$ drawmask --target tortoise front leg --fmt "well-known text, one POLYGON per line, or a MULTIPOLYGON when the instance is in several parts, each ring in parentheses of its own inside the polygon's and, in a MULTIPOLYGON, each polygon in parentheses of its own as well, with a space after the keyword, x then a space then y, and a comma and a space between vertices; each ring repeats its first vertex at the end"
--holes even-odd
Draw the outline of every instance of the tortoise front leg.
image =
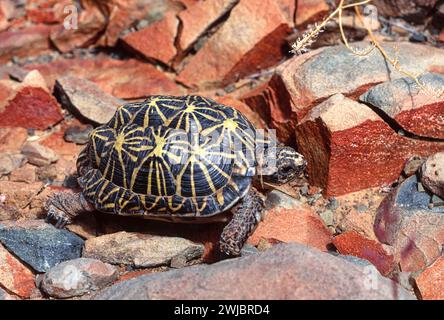
POLYGON ((45 204, 45 209, 47 210, 47 214, 46 221, 55 220, 56 222, 55 228, 63 228, 67 224, 72 223, 72 219, 78 215, 84 212, 91 212, 95 210, 93 206, 85 199, 82 193, 76 193, 61 192, 53 194, 49 197, 45 204))
POLYGON ((229 255, 239 255, 242 248, 247 239, 254 231, 259 223, 262 219, 262 215, 264 208, 264 202, 259 192, 256 189, 252 188, 249 192, 234 209, 234 214, 232 219, 223 230, 220 240, 220 250, 229 255))

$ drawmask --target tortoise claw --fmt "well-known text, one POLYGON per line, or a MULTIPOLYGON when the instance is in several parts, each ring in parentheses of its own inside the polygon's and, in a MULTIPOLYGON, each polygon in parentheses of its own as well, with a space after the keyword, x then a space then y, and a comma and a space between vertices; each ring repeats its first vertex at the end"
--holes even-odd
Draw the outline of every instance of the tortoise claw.
POLYGON ((59 229, 62 228, 68 224, 72 222, 69 216, 64 212, 58 209, 54 206, 50 205, 48 209, 48 212, 45 220, 48 224, 49 223, 53 220, 57 221, 56 222, 55 227, 59 229))

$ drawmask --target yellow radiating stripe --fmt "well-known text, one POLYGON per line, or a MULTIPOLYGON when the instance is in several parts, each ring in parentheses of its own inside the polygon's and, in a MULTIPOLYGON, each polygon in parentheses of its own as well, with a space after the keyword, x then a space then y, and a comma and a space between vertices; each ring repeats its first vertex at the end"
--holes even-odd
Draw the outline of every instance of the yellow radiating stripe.
POLYGON ((193 155, 191 155, 188 159, 179 173, 176 179, 176 183, 177 189, 176 193, 180 195, 181 193, 181 189, 182 177, 186 170, 189 164, 193 162, 193 155))
POLYGON ((164 194, 161 189, 160 172, 161 169, 160 168, 159 163, 156 159, 156 179, 157 185, 158 195, 160 195, 164 194))
POLYGON ((217 195, 217 200, 220 205, 223 205, 225 200, 223 193, 224 192, 218 192, 217 195))
POLYGON ((102 198, 100 203, 103 204, 103 202, 104 202, 113 194, 119 191, 119 187, 116 187, 110 191, 106 196, 102 198))
MULTIPOLYGON (((196 110, 197 111, 193 111, 197 114, 198 114, 203 117, 209 120, 215 122, 217 122, 222 121, 209 115, 198 111, 196 110)), ((198 109, 199 108, 200 110, 199 106, 198 108, 195 109, 198 109)))
POLYGON ((205 159, 206 163, 207 161, 209 165, 213 167, 216 171, 227 179, 229 179, 232 177, 229 175, 214 163, 208 159, 205 159))
POLYGON ((152 194, 151 190, 153 167, 153 161, 151 161, 149 165, 148 183, 147 189, 147 193, 148 195, 152 194))
POLYGON ((216 190, 216 189, 214 185, 208 170, 206 166, 200 161, 197 162, 197 163, 201 169, 204 174, 206 180, 209 185, 212 192, 213 194, 216 190))
POLYGON ((206 136, 210 134, 215 130, 221 127, 223 127, 223 123, 219 124, 218 124, 212 127, 204 129, 201 133, 203 136, 206 136))
MULTIPOLYGON (((191 114, 195 121, 198 127, 198 132, 201 132, 202 130, 202 126, 199 119, 198 120, 197 116, 193 113, 191 114)), ((188 128, 187 133, 189 130, 188 128)))

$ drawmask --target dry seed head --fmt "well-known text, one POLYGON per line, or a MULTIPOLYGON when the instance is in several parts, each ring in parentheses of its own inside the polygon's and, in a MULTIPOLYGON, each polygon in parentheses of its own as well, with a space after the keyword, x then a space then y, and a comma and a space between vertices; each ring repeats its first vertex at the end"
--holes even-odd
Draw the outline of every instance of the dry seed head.
POLYGON ((298 38, 295 43, 292 44, 292 48, 291 52, 297 55, 303 54, 309 50, 308 47, 312 44, 313 44, 315 39, 317 38, 320 33, 324 32, 325 21, 320 24, 316 23, 313 25, 309 25, 307 30, 303 33, 302 37, 298 38))

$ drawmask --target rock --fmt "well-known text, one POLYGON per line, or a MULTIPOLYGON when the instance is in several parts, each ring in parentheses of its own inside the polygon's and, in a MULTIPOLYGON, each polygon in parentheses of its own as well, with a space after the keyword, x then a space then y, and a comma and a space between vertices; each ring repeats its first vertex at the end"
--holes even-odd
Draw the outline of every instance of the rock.
POLYGON ((26 128, 16 127, 0 127, 0 152, 6 152, 19 153, 23 144, 26 140, 28 136, 26 128))
POLYGON ((408 177, 416 173, 424 162, 425 162, 426 159, 423 157, 416 156, 412 156, 412 157, 408 159, 404 167, 403 172, 402 172, 405 177, 408 177))
POLYGON ((81 148, 71 143, 66 142, 64 138, 64 132, 65 124, 63 124, 56 129, 50 134, 45 136, 38 140, 41 145, 52 150, 59 156, 59 160, 75 160, 81 148))
POLYGON ((50 296, 57 298, 68 298, 76 296, 80 296, 102 288, 114 282, 118 277, 118 271, 116 267, 97 260, 85 258, 80 258, 63 262, 48 270, 44 276, 41 285, 42 290, 50 296))
POLYGON ((17 222, 4 222, 0 223, 0 242, 11 252, 38 272, 46 272, 52 267, 64 261, 74 259, 80 257, 84 241, 77 236, 65 230, 57 229, 53 226, 44 222, 43 220, 28 220, 17 222))
POLYGON ((49 35, 51 31, 51 27, 46 25, 34 25, 15 31, 5 31, 0 33, 0 63, 4 63, 14 56, 23 57, 39 54, 49 51, 50 47, 49 35))
POLYGON ((91 81, 97 84, 100 89, 113 96, 123 99, 135 99, 144 97, 155 94, 174 94, 179 95, 183 90, 163 72, 159 71, 152 65, 148 63, 144 63, 134 59, 122 60, 111 59, 103 55, 99 55, 92 59, 60 59, 47 64, 37 64, 26 66, 27 69, 38 69, 43 75, 50 86, 54 84, 57 79, 67 75, 83 78, 91 81))
POLYGON ((339 253, 346 255, 351 255, 370 261, 379 271, 382 275, 387 276, 395 267, 394 257, 384 248, 382 244, 374 240, 366 238, 354 231, 346 232, 334 237, 333 242, 339 253))
POLYGON ((438 207, 430 209, 428 205, 432 197, 424 192, 418 192, 418 181, 415 175, 408 178, 402 183, 385 198, 378 209, 374 227, 376 235, 380 241, 393 247, 393 253, 396 262, 400 265, 401 271, 410 272, 414 272, 422 269, 433 263, 442 253, 442 246, 444 243, 444 207, 438 207))
POLYGON ((107 25, 104 33, 97 42, 96 45, 108 46, 110 47, 115 46, 121 34, 137 21, 144 19, 147 19, 151 22, 162 17, 167 12, 177 11, 179 4, 175 3, 175 1, 153 0, 113 0, 111 1, 99 1, 97 3, 107 15, 107 25))
POLYGON ((420 180, 424 187, 432 193, 444 199, 444 152, 440 152, 433 155, 428 158, 422 165, 420 171, 420 180))
MULTIPOLYGON (((266 107, 272 121, 267 123, 277 130, 277 137, 286 137, 282 142, 291 141, 294 126, 316 105, 335 94, 341 93, 348 97, 354 98, 358 97, 376 84, 383 82, 405 77, 405 75, 395 70, 387 63, 377 49, 365 57, 354 56, 346 47, 342 45, 321 48, 300 56, 295 56, 276 68, 275 74, 268 83, 259 88, 243 99, 253 110, 260 112, 266 107)), ((421 74, 428 71, 442 73, 444 53, 439 49, 420 44, 406 43, 399 43, 397 46, 399 50, 399 64, 403 69, 416 74, 421 74)), ((391 43, 381 43, 390 57, 396 56, 391 43)), ((366 48, 368 43, 358 42, 350 44, 357 48, 366 48)))
POLYGON ((210 265, 202 265, 159 273, 145 275, 121 282, 103 290, 93 298, 97 300, 120 299, 188 299, 192 297, 196 299, 247 299, 274 300, 291 299, 413 299, 412 295, 389 280, 383 277, 376 272, 369 272, 366 267, 361 267, 329 254, 321 252, 299 244, 280 244, 262 253, 220 262, 210 265))
POLYGON ((49 92, 44 79, 38 71, 33 71, 27 74, 23 82, 14 89, 14 93, 6 100, 4 104, 0 104, 0 127, 18 127, 38 129, 44 130, 62 120, 63 118, 60 107, 55 99, 49 92))
POLYGON ((430 266, 414 278, 416 288, 419 292, 421 298, 425 300, 444 300, 444 256, 441 256, 430 266))
POLYGON ((25 164, 24 166, 13 171, 11 173, 9 177, 10 181, 17 182, 34 183, 36 180, 36 167, 32 165, 28 164, 25 164))
POLYGON ((385 16, 394 17, 401 17, 407 20, 407 21, 420 23, 432 12, 434 7, 440 1, 436 0, 416 0, 412 1, 402 0, 376 0, 372 2, 378 9, 378 14, 385 16))
POLYGON ((9 294, 4 290, 1 287, 0 289, 0 301, 7 300, 15 300, 15 298, 9 294))
POLYGON ((335 196, 385 184, 389 184, 397 179, 402 171, 405 163, 412 155, 425 156, 444 150, 444 143, 411 138, 402 136, 395 131, 373 111, 365 105, 344 97, 341 93, 331 97, 313 108, 299 123, 296 128, 296 138, 299 151, 304 155, 308 162, 307 171, 311 185, 322 187, 324 196, 335 196))
POLYGON ((80 114, 81 117, 89 120, 97 124, 103 124, 108 122, 114 114, 118 106, 124 104, 124 101, 116 98, 104 92, 93 82, 83 79, 71 76, 65 76, 57 80, 55 86, 55 93, 62 105, 75 114, 80 114))
POLYGON ((34 276, 32 272, 2 246, 0 244, 0 285, 8 290, 13 293, 23 298, 28 298, 31 294, 35 287, 34 280, 34 276))
POLYGON ((26 142, 23 146, 21 151, 27 158, 29 163, 38 166, 44 166, 56 162, 59 158, 57 154, 52 150, 50 148, 46 147, 35 141, 31 142, 26 142))
POLYGON ((239 3, 239 0, 211 0, 209 1, 202 1, 196 2, 189 7, 178 14, 178 17, 182 25, 182 29, 179 38, 179 47, 183 50, 189 50, 193 44, 197 42, 200 37, 210 30, 213 25, 217 24, 218 20, 230 11, 233 7, 239 3))
POLYGON ((0 181, 0 187, 1 193, 6 197, 5 203, 9 206, 14 207, 17 209, 21 209, 25 208, 34 197, 42 190, 43 186, 43 182, 38 182, 30 183, 6 181, 0 181))
POLYGON ((122 38, 123 42, 147 58, 157 60, 167 65, 169 65, 172 60, 175 56, 177 52, 175 45, 174 45, 179 22, 175 14, 173 12, 165 15, 163 19, 155 22, 143 29, 129 34, 122 38))
POLYGON ((106 27, 106 17, 102 14, 101 9, 97 7, 93 1, 82 1, 82 9, 75 17, 69 10, 68 12, 72 14, 66 17, 64 23, 56 26, 50 33, 50 38, 53 45, 61 52, 69 52, 76 48, 82 48, 94 44, 99 34, 106 27))
POLYGON ((295 24, 299 26, 303 25, 304 26, 310 23, 320 22, 324 17, 328 13, 330 9, 326 1, 322 0, 298 0, 297 3, 295 19, 295 24))
POLYGON ((145 235, 135 233, 119 232, 112 234, 104 235, 99 237, 90 239, 85 242, 85 247, 83 251, 83 257, 98 259, 108 263, 129 265, 135 267, 154 267, 164 265, 168 265, 174 257, 181 255, 185 257, 187 262, 199 258, 203 255, 204 250, 203 246, 182 238, 145 235))
POLYGON ((15 10, 14 5, 11 1, 7 0, 6 1, 2 1, 2 3, 0 3, 0 32, 6 30, 9 26, 9 20, 13 14, 14 8, 15 10))
POLYGON ((26 162, 26 158, 25 156, 21 154, 1 153, 0 154, 0 177, 8 174, 20 167, 26 162))
POLYGON ((420 88, 413 79, 407 78, 402 78, 387 82, 382 83, 373 87, 360 97, 360 100, 370 104, 377 108, 396 122, 406 131, 414 134, 420 136, 440 139, 444 139, 444 124, 442 120, 442 115, 444 112, 444 75, 430 73, 426 73, 417 79, 426 89, 420 88))
POLYGON ((309 206, 303 205, 297 201, 277 191, 272 191, 280 198, 272 200, 277 204, 269 206, 265 213, 265 219, 260 223, 255 231, 248 240, 248 243, 257 246, 261 239, 272 240, 276 240, 279 242, 295 242, 314 247, 320 250, 327 251, 327 246, 331 243, 332 237, 331 233, 317 214, 309 206), (287 205, 284 204, 287 200, 287 205))
POLYGON ((279 62, 283 56, 281 48, 285 41, 284 39, 290 30, 286 20, 278 5, 274 1, 252 0, 250 1, 241 1, 231 11, 229 18, 203 46, 188 62, 181 71, 176 79, 188 86, 203 88, 228 84, 255 72, 259 69, 265 69, 279 62), (251 12, 255 12, 254 16, 251 12))
POLYGON ((65 141, 71 142, 82 145, 87 143, 89 140, 89 134, 93 129, 94 128, 90 125, 85 126, 87 127, 81 128, 77 126, 70 127, 64 131, 64 137, 65 141))

